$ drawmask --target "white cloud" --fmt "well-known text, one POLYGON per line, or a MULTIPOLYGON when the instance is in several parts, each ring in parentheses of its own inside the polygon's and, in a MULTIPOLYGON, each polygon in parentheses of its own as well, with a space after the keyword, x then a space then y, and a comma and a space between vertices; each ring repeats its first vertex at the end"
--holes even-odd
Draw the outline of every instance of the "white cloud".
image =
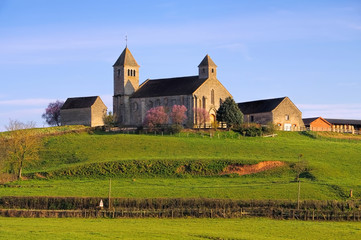
POLYGON ((241 53, 245 60, 250 61, 252 60, 252 57, 250 56, 248 47, 244 44, 240 43, 233 43, 231 44, 227 44, 221 45, 215 48, 226 49, 232 51, 236 51, 241 53))
POLYGON ((33 106, 46 105, 53 101, 57 101, 55 99, 35 98, 33 99, 20 99, 6 100, 2 100, 0 101, 0 105, 7 106, 33 106))
POLYGON ((361 104, 299 104, 297 105, 302 112, 304 118, 313 117, 318 117, 320 116, 326 118, 330 118, 353 119, 361 119, 361 104))

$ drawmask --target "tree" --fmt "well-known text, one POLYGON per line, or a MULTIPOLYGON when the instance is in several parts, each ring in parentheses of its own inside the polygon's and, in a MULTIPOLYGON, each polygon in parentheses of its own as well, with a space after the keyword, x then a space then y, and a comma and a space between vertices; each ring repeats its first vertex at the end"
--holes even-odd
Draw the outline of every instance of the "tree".
POLYGON ((242 113, 235 102, 231 97, 227 97, 223 103, 222 103, 217 111, 216 117, 217 121, 221 122, 226 123, 227 127, 227 129, 229 129, 233 126, 242 124, 243 120, 243 115, 242 113))
POLYGON ((202 127, 202 125, 203 125, 208 121, 209 121, 210 116, 207 110, 203 108, 194 108, 195 115, 196 117, 196 121, 198 128, 198 129, 202 127))
POLYGON ((150 129, 151 131, 157 128, 159 128, 163 125, 167 123, 168 119, 168 116, 163 106, 160 106, 149 109, 147 112, 146 115, 144 122, 144 125, 150 129))
POLYGON ((19 181, 22 177, 22 171, 24 166, 38 160, 38 152, 40 147, 41 141, 40 137, 35 131, 30 129, 35 127, 35 124, 32 122, 28 123, 24 123, 14 120, 10 120, 9 125, 5 127, 8 132, 6 134, 2 134, 0 140, 3 153, 2 157, 3 159, 3 163, 7 165, 8 172, 12 173, 17 175, 19 181))
POLYGON ((114 127, 116 124, 115 118, 116 120, 116 118, 110 110, 109 112, 104 114, 103 118, 104 126, 108 129, 114 127))
POLYGON ((60 110, 64 103, 65 102, 61 101, 57 100, 56 102, 49 103, 48 107, 45 110, 45 112, 42 116, 50 126, 60 126, 60 110))
POLYGON ((187 118, 186 114, 187 108, 183 105, 173 105, 172 109, 170 114, 171 120, 173 124, 182 125, 187 118))

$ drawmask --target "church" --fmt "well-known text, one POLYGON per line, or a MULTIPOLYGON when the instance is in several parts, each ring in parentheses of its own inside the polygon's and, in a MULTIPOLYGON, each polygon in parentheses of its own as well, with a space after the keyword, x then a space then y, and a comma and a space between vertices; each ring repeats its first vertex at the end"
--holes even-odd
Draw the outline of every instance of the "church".
POLYGON ((159 79, 148 79, 139 85, 139 67, 140 67, 128 48, 126 47, 113 65, 114 83, 113 110, 118 125, 123 126, 135 127, 143 124, 147 111, 153 107, 162 106, 169 111, 173 105, 184 105, 187 109, 187 127, 193 127, 197 125, 197 108, 204 108, 210 115, 208 126, 212 124, 216 119, 216 112, 222 102, 228 97, 232 97, 225 87, 223 86, 217 78, 217 66, 207 54, 198 66, 198 75, 159 79))

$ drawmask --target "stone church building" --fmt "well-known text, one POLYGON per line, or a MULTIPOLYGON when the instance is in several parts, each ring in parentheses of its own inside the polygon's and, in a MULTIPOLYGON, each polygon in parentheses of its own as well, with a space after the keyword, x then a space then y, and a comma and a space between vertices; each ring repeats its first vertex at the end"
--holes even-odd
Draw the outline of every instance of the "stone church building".
POLYGON ((197 118, 195 109, 202 108, 209 112, 210 116, 208 124, 211 124, 216 118, 216 112, 223 100, 228 97, 232 97, 225 87, 223 86, 217 78, 217 66, 207 54, 198 66, 198 75, 159 79, 148 79, 139 85, 139 67, 140 67, 128 48, 126 47, 113 66, 114 82, 113 111, 116 117, 118 124, 122 126, 138 126, 142 125, 146 116, 146 112, 151 108, 159 106, 163 106, 169 111, 173 105, 184 105, 187 109, 188 126, 192 127, 197 124, 197 118))

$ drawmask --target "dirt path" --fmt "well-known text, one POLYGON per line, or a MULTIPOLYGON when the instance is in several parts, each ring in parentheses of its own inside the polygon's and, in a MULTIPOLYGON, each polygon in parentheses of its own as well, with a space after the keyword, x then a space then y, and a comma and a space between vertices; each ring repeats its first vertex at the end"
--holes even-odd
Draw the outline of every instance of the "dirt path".
POLYGON ((229 165, 225 168, 221 174, 221 175, 228 174, 232 174, 234 173, 240 175, 244 175, 256 173, 268 170, 285 165, 285 163, 280 161, 264 161, 257 164, 249 165, 229 165))

